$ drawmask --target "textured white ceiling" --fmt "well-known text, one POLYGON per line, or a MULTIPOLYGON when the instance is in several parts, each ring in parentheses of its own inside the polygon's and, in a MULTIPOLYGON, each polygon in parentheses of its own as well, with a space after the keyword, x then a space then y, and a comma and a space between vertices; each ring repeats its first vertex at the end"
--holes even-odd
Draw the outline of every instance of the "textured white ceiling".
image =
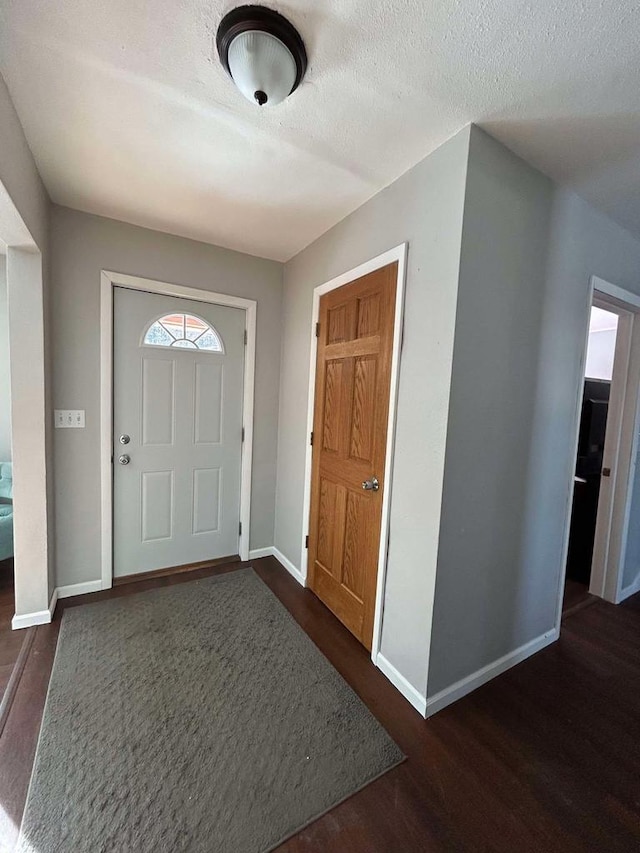
POLYGON ((282 105, 262 111, 248 103, 233 87, 214 55, 215 32, 222 14, 240 3, 215 0, 0 0, 0 64, 45 183, 54 202, 280 260, 290 257, 468 123, 475 121, 552 177, 570 185, 632 231, 640 234, 640 4, 633 0, 291 0, 269 4, 292 19, 307 44, 311 64, 302 87, 282 105))

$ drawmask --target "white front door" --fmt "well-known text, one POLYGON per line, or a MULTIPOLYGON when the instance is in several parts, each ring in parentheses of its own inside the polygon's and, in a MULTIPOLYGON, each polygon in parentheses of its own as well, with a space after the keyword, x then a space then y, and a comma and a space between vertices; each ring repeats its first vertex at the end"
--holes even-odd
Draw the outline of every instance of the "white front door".
POLYGON ((241 309, 116 287, 114 291, 114 448, 114 577, 124 576, 236 555, 239 541, 243 382, 245 347, 245 312, 241 309))

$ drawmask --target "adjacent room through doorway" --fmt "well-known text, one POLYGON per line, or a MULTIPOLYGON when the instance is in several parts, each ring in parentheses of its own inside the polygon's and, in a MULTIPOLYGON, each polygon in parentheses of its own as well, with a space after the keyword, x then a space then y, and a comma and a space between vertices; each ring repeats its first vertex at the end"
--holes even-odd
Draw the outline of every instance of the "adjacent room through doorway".
POLYGON ((0 253, 0 639, 0 732, 4 716, 3 709, 8 703, 3 702, 24 638, 21 633, 15 634, 11 631, 11 621, 15 611, 14 580, 13 492, 11 437, 11 394, 9 370, 9 333, 6 255, 0 253))
POLYGON ((565 587, 565 608, 571 607, 588 597, 595 537, 601 481, 603 474, 603 456, 617 339, 619 315, 612 307, 603 308, 594 303, 591 308, 584 377, 580 425, 575 472, 573 501, 565 587))
POLYGON ((640 589, 640 526, 639 522, 640 482, 638 463, 640 450, 639 424, 640 382, 640 299, 633 294, 594 276, 582 382, 580 419, 574 475, 572 512, 568 545, 563 608, 565 612, 596 595, 616 605, 640 589))

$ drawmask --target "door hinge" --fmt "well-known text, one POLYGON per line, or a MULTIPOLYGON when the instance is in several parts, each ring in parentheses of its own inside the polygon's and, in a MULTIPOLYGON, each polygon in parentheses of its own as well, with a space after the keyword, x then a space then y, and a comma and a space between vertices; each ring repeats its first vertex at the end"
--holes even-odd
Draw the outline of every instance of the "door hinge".
POLYGON ((313 430, 310 434, 310 445, 313 446, 314 438, 314 434, 313 430))
POLYGON ((242 522, 239 522, 239 535, 242 535, 242 522))
POLYGON ((247 345, 248 341, 248 334, 246 328, 244 331, 244 344, 247 345))
POLYGON ((243 425, 241 433, 241 441, 244 442, 245 440, 245 429, 243 425))
POLYGON ((315 331, 316 337, 319 337, 320 335, 320 324, 321 323, 317 322, 315 331))
POLYGON ((308 549, 309 547, 309 535, 306 535, 305 540, 305 548, 308 549))

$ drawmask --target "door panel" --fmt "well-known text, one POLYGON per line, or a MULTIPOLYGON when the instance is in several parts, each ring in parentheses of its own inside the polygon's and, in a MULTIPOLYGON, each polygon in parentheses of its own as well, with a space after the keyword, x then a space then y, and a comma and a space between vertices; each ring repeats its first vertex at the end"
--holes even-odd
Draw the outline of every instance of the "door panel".
POLYGON ((397 265, 393 264, 321 297, 317 362, 309 544, 309 586, 367 648, 371 649, 378 564, 393 338, 397 265), (375 478, 379 481, 379 490, 363 490, 363 482, 375 478))
POLYGON ((193 500, 193 534, 218 532, 220 519, 220 494, 222 481, 220 468, 212 468, 210 469, 198 469, 194 471, 193 500))
POLYGON ((380 323, 380 293, 375 293, 358 300, 358 319, 357 338, 363 338, 375 334, 379 331, 380 323))
POLYGON ((371 518, 373 506, 367 495, 349 490, 346 496, 345 531, 344 544, 342 582, 346 589, 354 595, 359 601, 363 601, 365 593, 364 584, 365 577, 360 568, 367 563, 368 556, 367 550, 368 546, 367 534, 372 520, 375 524, 375 512, 371 518))
POLYGON ((322 479, 320 485, 320 492, 318 512, 316 552, 316 558, 325 570, 338 577, 333 568, 340 565, 340 555, 335 553, 339 537, 336 528, 335 519, 339 516, 338 503, 338 494, 340 487, 335 483, 322 479))
POLYGON ((142 522, 142 542, 156 541, 162 539, 171 539, 174 513, 173 512, 173 471, 143 471, 141 475, 141 494, 140 498, 142 522))
POLYGON ((142 414, 142 445, 173 445, 175 418, 174 396, 175 363, 171 360, 142 358, 142 367, 141 398, 142 414))
POLYGON ((322 446, 325 451, 338 453, 340 446, 340 436, 342 403, 342 395, 344 384, 344 363, 340 361, 335 361, 328 364, 326 370, 324 404, 324 421, 322 433, 322 446))
POLYGON ((118 577, 236 555, 239 535, 245 311, 232 308, 119 288, 114 289, 114 576, 118 577), (210 337, 206 339, 211 349, 197 349, 193 342, 209 324, 224 343, 215 352, 210 337), (144 343, 145 331, 160 317, 171 317, 164 327, 155 330, 151 346, 144 343), (185 314, 204 319, 181 323, 180 316, 185 314), (123 453, 131 459, 125 466, 118 463, 123 453), (185 335, 175 346, 169 346, 177 334, 185 335), (120 435, 130 436, 128 444, 119 444, 120 435))
POLYGON ((222 439, 223 389, 223 374, 224 368, 222 364, 208 364, 197 363, 194 365, 195 373, 194 422, 194 443, 199 444, 219 444, 222 439))
POLYGON ((375 425, 372 415, 375 411, 375 401, 377 374, 377 361, 376 357, 355 357, 353 407, 351 426, 350 457, 373 464, 375 425))

